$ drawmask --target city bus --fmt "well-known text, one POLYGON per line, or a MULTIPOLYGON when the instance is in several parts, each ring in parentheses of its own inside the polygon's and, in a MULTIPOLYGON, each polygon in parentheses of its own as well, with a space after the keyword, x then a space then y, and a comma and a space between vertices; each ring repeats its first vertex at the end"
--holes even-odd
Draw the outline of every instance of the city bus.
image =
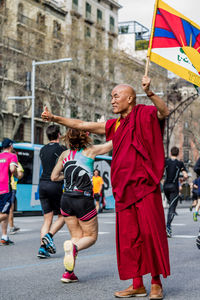
MULTIPOLYGON (((17 207, 16 211, 21 212, 32 212, 41 211, 41 208, 39 198, 38 186, 39 180, 42 170, 39 154, 40 150, 43 146, 43 145, 32 144, 28 143, 14 143, 13 146, 17 154, 19 161, 23 167, 24 171, 24 175, 22 179, 18 181, 17 190, 17 207)), ((114 199, 112 193, 111 183, 110 178, 110 167, 112 158, 108 156, 101 155, 96 157, 94 164, 94 169, 96 168, 100 170, 101 175, 104 181, 104 191, 106 204, 106 208, 110 209, 114 208, 114 199)))

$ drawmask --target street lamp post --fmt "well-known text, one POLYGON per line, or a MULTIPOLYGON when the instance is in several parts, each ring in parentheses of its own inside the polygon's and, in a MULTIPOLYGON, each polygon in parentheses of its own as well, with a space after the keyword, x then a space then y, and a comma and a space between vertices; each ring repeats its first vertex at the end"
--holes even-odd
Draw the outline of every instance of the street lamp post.
POLYGON ((32 95, 30 96, 14 96, 8 97, 8 100, 17 100, 30 99, 32 100, 32 104, 31 125, 31 144, 34 144, 34 126, 35 108, 35 69, 37 65, 50 64, 54 63, 69 62, 73 60, 70 58, 62 58, 62 59, 43 61, 37 61, 33 60, 32 63, 31 83, 31 87, 32 95))

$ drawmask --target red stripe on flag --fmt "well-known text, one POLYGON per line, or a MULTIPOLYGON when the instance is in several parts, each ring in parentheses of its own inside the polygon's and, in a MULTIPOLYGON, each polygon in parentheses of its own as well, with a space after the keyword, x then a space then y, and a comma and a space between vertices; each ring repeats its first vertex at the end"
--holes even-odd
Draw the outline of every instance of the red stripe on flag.
POLYGON ((194 45, 194 48, 200 53, 200 34, 196 37, 196 41, 194 45), (197 50, 197 49, 198 49, 199 50, 197 50))
POLYGON ((171 31, 170 27, 168 25, 165 20, 162 16, 163 15, 157 15, 156 17, 155 24, 155 28, 160 28, 171 31))
POLYGON ((152 48, 165 48, 176 47, 180 47, 179 43, 174 39, 162 37, 154 37, 153 40, 152 44, 152 48))
POLYGON ((180 46, 185 46, 187 45, 186 41, 185 34, 181 18, 175 15, 160 8, 159 9, 159 10, 161 14, 165 20, 168 25, 175 36, 180 46))

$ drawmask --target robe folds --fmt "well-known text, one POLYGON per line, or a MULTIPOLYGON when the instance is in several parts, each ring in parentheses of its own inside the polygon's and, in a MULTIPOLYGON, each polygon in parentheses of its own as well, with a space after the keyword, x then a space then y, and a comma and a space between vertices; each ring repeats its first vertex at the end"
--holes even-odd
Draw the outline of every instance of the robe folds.
POLYGON ((164 168, 164 151, 162 137, 162 126, 158 119, 156 106, 136 105, 125 119, 120 118, 120 126, 116 129, 116 125, 117 119, 108 120, 106 124, 106 139, 113 141, 113 154, 111 166, 111 180, 116 210, 116 235, 118 266, 119 274, 121 279, 128 279, 150 273, 154 276, 161 274, 165 277, 170 274, 168 246, 165 225, 165 221, 160 190, 160 180, 162 179, 164 168), (125 240, 123 237, 125 233, 124 230, 127 232, 125 240), (143 219, 141 216, 143 211, 143 219), (126 224, 125 228, 123 224, 126 224))

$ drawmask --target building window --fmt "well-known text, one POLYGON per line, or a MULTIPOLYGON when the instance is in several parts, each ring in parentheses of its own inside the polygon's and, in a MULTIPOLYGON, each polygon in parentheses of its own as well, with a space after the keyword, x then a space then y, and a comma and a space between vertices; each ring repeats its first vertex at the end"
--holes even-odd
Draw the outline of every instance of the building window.
POLYGON ((184 158, 183 156, 184 163, 188 163, 189 161, 189 152, 190 151, 186 150, 184 152, 184 158))
POLYGON ((110 31, 113 32, 115 31, 115 20, 111 15, 110 17, 110 31))
POLYGON ((101 25, 102 23, 102 11, 99 9, 97 9, 97 23, 101 25))
POLYGON ((86 3, 86 17, 87 19, 91 19, 91 13, 92 9, 91 5, 87 2, 86 3))
POLYGON ((91 84, 90 83, 86 83, 84 86, 84 100, 86 101, 90 98, 91 94, 91 84))
POLYGON ((22 122, 19 127, 17 132, 14 137, 14 140, 18 142, 23 142, 24 140, 24 125, 22 122))
POLYGON ((100 32, 96 32, 96 43, 98 47, 102 47, 102 36, 100 32))
POLYGON ((77 86, 77 77, 76 79, 73 75, 73 77, 71 77, 71 90, 76 90, 77 86))
POLYGON ((102 97, 102 86, 98 84, 95 84, 95 88, 94 95, 96 100, 101 101, 102 97))
POLYGON ((70 108, 70 117, 73 118, 77 118, 78 116, 78 107, 73 105, 71 105, 70 108))
POLYGON ((101 75, 103 74, 103 63, 101 59, 97 59, 96 58, 95 63, 96 74, 101 75))
POLYGON ((112 50, 113 48, 113 41, 114 40, 110 39, 109 38, 108 45, 109 50, 112 50))
POLYGON ((23 31, 18 28, 17 31, 17 38, 19 41, 23 41, 23 33, 24 35, 23 31))
POLYGON ((72 97, 76 97, 77 96, 78 82, 76 77, 72 76, 71 79, 71 95, 72 97))
POLYGON ((90 111, 88 110, 83 110, 83 119, 87 121, 91 121, 90 111))
POLYGON ((44 50, 45 42, 44 44, 45 41, 43 36, 38 36, 40 35, 36 36, 35 43, 36 41, 36 48, 39 54, 40 53, 44 50))
POLYGON ((5 0, 0 0, 0 9, 2 9, 3 8, 5 4, 5 0))
POLYGON ((62 46, 62 43, 61 45, 58 41, 58 43, 54 43, 53 46, 53 54, 55 58, 60 58, 60 54, 62 46))
POLYGON ((90 71, 91 67, 91 60, 92 62, 91 57, 91 51, 87 50, 85 52, 85 67, 86 71, 90 71))
POLYGON ((38 13, 37 16, 37 24, 41 25, 42 26, 46 25, 45 24, 45 16, 40 13, 38 13))
POLYGON ((78 0, 73 0, 72 4, 72 8, 74 11, 78 11, 78 0))
POLYGON ((18 100, 14 102, 16 102, 15 106, 16 104, 15 108, 15 112, 18 113, 22 113, 25 109, 24 100, 18 100))
POLYGON ((54 21, 53 24, 53 36, 56 38, 60 38, 61 30, 61 24, 56 21, 54 21))
POLYGON ((39 117, 40 118, 43 111, 43 103, 38 97, 36 100, 35 113, 35 117, 39 117))
POLYGON ((112 80, 114 80, 114 63, 111 61, 109 61, 109 75, 112 80))
POLYGON ((188 136, 184 136, 184 144, 182 144, 186 147, 190 146, 189 145, 189 137, 188 136))
POLYGON ((90 27, 86 26, 85 29, 85 38, 91 38, 91 31, 90 27))
POLYGON ((38 126, 36 126, 35 131, 35 144, 43 144, 43 128, 38 126))
POLYGON ((18 14, 23 14, 23 4, 21 3, 19 3, 18 8, 18 14))

